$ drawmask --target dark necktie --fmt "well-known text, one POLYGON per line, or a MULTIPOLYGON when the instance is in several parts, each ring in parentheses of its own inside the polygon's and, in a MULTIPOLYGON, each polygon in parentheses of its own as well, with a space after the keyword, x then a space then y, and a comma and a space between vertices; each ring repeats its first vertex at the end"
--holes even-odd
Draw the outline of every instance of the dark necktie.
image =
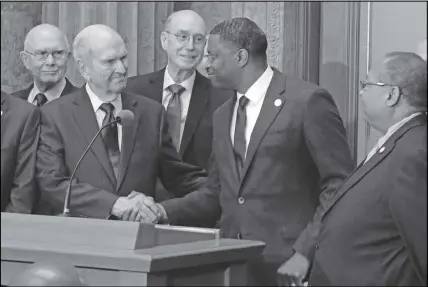
POLYGON ((166 114, 167 112, 167 120, 171 137, 174 145, 179 152, 180 141, 181 119, 181 103, 180 96, 185 90, 185 88, 177 84, 172 85, 167 88, 172 92, 172 96, 168 104, 166 114))
POLYGON ((36 99, 36 103, 37 107, 41 107, 43 105, 47 102, 47 100, 46 96, 42 93, 38 93, 35 98, 36 99))
MULTIPOLYGON (((102 132, 101 132, 105 147, 110 159, 116 178, 117 178, 120 158, 120 153, 118 141, 118 128, 116 123, 108 125, 102 132)), ((107 125, 106 124, 115 120, 114 111, 114 106, 110 103, 103 103, 99 108, 106 113, 101 126, 107 125)))
POLYGON ((241 179, 245 159, 246 145, 245 133, 246 121, 246 107, 249 101, 248 97, 242 96, 239 100, 239 104, 237 110, 236 123, 235 127, 234 142, 234 151, 238 174, 241 179))

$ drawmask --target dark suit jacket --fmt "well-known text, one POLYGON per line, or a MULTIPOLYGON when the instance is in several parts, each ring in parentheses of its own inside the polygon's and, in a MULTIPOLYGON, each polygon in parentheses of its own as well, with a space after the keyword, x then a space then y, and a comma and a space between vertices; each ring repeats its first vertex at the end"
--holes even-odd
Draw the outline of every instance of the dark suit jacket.
POLYGON ((200 190, 180 199, 172 199, 163 203, 171 224, 188 224, 198 222, 203 219, 215 218, 221 213, 220 228, 222 237, 239 238, 264 241, 267 245, 264 251, 262 264, 255 266, 251 273, 259 284, 276 284, 276 270, 280 264, 292 255, 292 247, 309 258, 312 253, 311 243, 317 231, 316 225, 308 224, 311 220, 322 212, 342 182, 354 167, 347 141, 344 127, 335 104, 329 93, 315 85, 304 81, 287 77, 275 71, 251 137, 244 166, 243 178, 239 181, 230 135, 230 124, 236 97, 228 101, 214 113, 214 123, 213 155, 211 159, 207 189, 200 190), (282 101, 280 106, 275 105, 278 101, 282 101))
MULTIPOLYGON (((113 205, 120 196, 127 196, 134 190, 153 197, 156 179, 160 177, 164 185, 168 187, 175 186, 174 190, 181 196, 195 189, 205 183, 205 173, 199 168, 183 163, 175 149, 169 136, 164 119, 164 108, 152 100, 129 93, 122 93, 123 109, 131 110, 136 117, 131 127, 123 127, 122 145, 119 174, 117 182, 101 137, 96 140, 77 171, 71 198, 71 210, 76 215, 97 218, 107 218, 113 205)), ((49 202, 53 208, 53 212, 58 213, 62 211, 68 179, 78 160, 92 138, 99 129, 93 109, 85 88, 84 86, 76 92, 41 107, 42 113, 40 141, 37 152, 37 178, 45 202, 49 202)))
MULTIPOLYGON (((29 87, 19 91, 12 93, 12 95, 20 98, 26 101, 28 101, 28 98, 31 91, 33 89, 34 83, 32 83, 29 87)), ((77 90, 78 88, 71 84, 69 80, 66 77, 66 84, 61 94, 61 97, 65 95, 69 94, 77 90)))
POLYGON ((1 117, 1 211, 10 212, 31 213, 35 199, 35 174, 36 148, 39 134, 40 112, 36 107, 22 100, 1 92, 1 110, 3 113, 1 117))
POLYGON ((324 215, 322 221, 323 225, 309 281, 312 286, 328 285, 341 286, 350 285, 381 286, 427 286, 427 119, 426 115, 420 115, 409 121, 391 136, 384 145, 368 162, 356 169, 339 190, 334 201, 324 215))
MULTIPOLYGON (((180 154, 185 162, 207 169, 212 146, 212 119, 214 111, 228 99, 234 96, 233 91, 215 89, 207 78, 196 72, 196 76, 195 80, 184 130, 180 147, 180 154)), ((162 104, 163 87, 165 68, 164 69, 145 75, 133 77, 128 80, 127 86, 127 90, 137 94, 146 96, 162 104)))

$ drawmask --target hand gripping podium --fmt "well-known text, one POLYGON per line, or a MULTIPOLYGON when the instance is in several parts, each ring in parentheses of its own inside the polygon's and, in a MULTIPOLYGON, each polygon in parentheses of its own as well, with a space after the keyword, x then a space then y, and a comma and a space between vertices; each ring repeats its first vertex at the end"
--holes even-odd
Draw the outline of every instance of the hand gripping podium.
POLYGON ((95 219, 1 213, 1 285, 8 285, 13 277, 20 273, 32 263, 39 261, 65 261, 75 266, 88 285, 93 286, 246 286, 244 264, 250 259, 260 255, 265 245, 263 242, 232 239, 220 239, 218 229, 212 229, 144 224, 143 223, 95 219))

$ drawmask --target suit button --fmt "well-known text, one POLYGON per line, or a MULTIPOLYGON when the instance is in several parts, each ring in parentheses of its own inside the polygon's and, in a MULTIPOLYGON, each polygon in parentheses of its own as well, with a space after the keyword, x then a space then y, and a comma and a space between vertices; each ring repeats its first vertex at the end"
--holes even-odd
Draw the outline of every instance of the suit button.
POLYGON ((317 244, 315 248, 316 248, 317 251, 319 249, 319 245, 317 244))
POLYGON ((238 199, 238 203, 241 204, 243 204, 245 200, 244 199, 243 197, 239 197, 238 199))
POLYGON ((241 233, 238 232, 237 237, 237 239, 242 239, 242 237, 241 233))

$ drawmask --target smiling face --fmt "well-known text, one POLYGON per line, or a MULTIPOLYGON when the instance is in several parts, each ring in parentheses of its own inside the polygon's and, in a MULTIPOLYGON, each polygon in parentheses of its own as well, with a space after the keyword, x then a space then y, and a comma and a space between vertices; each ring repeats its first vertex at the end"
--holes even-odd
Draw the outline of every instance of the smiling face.
POLYGON ((69 54, 69 49, 64 34, 56 27, 48 25, 40 25, 40 27, 36 27, 33 31, 30 31, 25 44, 25 49, 21 54, 21 58, 24 64, 33 76, 36 83, 48 86, 54 85, 63 79, 67 70, 67 65, 69 54), (47 59, 39 59, 42 55, 47 55, 47 59), (62 57, 56 57, 54 58, 52 54, 57 55, 62 55, 62 57))
POLYGON ((206 29, 204 21, 197 13, 188 10, 184 10, 174 13, 170 18, 166 28, 161 35, 161 40, 162 48, 167 52, 168 60, 168 64, 177 70, 192 70, 196 68, 202 60, 205 44, 205 37, 206 29))
POLYGON ((128 66, 128 53, 125 44, 120 36, 116 34, 107 34, 91 42, 90 49, 84 63, 84 77, 91 85, 95 90, 99 91, 99 94, 108 93, 120 93, 126 87, 128 66))
POLYGON ((208 76, 214 86, 218 88, 225 89, 236 89, 236 83, 238 80, 240 73, 240 69, 237 63, 236 48, 232 47, 232 46, 222 42, 219 35, 210 35, 208 40, 208 44, 207 51, 208 57, 207 68, 206 68, 208 76))

